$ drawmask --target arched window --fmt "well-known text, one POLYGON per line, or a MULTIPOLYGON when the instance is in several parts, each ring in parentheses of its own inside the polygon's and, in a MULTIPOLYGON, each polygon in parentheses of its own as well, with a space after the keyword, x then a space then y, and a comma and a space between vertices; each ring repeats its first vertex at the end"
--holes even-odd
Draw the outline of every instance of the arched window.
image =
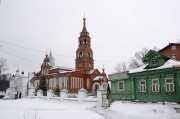
POLYGON ((86 44, 86 39, 84 39, 84 44, 86 44))
POLYGON ((83 54, 83 52, 81 50, 79 53, 79 58, 82 58, 83 54))
POLYGON ((88 78, 87 80, 87 86, 88 90, 90 86, 90 82, 88 78))
POLYGON ((92 53, 88 52, 88 58, 91 58, 91 54, 92 53))

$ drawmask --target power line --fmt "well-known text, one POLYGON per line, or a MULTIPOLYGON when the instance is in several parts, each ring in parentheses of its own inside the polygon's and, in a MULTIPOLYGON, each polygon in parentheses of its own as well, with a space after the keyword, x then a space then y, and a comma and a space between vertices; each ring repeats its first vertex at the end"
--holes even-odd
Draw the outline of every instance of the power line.
POLYGON ((17 56, 13 54, 0 49, 0 51, 5 53, 9 55, 20 59, 26 61, 30 62, 37 65, 41 65, 41 64, 27 59, 17 56))
MULTIPOLYGON (((17 47, 18 47, 29 50, 33 51, 38 52, 44 53, 44 51, 35 49, 22 46, 10 43, 4 41, 0 41, 0 42, 10 45, 17 47)), ((59 54, 54 53, 56 54, 52 53, 55 55, 69 58, 75 58, 73 57, 59 54)))
MULTIPOLYGON (((44 51, 35 49, 22 46, 10 43, 4 41, 0 41, 0 42, 10 45, 21 48, 33 51, 38 52, 44 53, 44 51)), ((75 57, 63 55, 61 54, 53 53, 53 55, 64 57, 71 59, 74 59, 75 57)), ((95 60, 93 61, 99 62, 112 63, 116 63, 116 64, 120 62, 115 62, 104 60, 95 60)))

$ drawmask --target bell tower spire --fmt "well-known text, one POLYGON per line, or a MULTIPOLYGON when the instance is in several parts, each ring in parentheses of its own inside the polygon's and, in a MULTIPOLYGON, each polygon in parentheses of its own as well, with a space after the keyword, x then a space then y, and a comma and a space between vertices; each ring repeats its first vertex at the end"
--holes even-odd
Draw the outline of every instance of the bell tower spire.
POLYGON ((92 52, 91 45, 91 38, 89 36, 89 32, 87 31, 86 24, 86 19, 84 15, 83 22, 83 28, 80 34, 79 41, 79 45, 77 46, 79 46, 76 52, 76 70, 90 70, 94 69, 93 50, 92 52))
POLYGON ((84 13, 83 24, 83 28, 80 34, 82 36, 87 35, 85 36, 89 36, 89 32, 87 31, 86 24, 86 20, 85 15, 84 13))

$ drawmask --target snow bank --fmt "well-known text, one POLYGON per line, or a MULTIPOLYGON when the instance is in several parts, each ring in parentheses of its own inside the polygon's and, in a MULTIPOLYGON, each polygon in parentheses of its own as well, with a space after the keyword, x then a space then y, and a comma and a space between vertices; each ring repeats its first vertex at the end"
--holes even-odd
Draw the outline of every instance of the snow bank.
POLYGON ((60 101, 40 99, 21 99, 19 100, 0 100, 0 118, 3 119, 24 119, 25 116, 26 118, 27 119, 35 119, 34 116, 36 116, 41 119, 61 119, 59 118, 66 119, 71 119, 75 118, 80 119, 103 119, 103 116, 100 115, 89 110, 90 109, 94 107, 96 103, 90 102, 92 103, 83 103, 68 101, 60 101))

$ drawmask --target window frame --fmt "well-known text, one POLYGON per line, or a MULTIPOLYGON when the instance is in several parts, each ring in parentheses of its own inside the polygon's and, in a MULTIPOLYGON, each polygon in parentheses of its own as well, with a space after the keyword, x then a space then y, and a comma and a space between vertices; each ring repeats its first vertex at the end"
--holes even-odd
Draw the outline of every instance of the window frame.
POLYGON ((146 80, 140 80, 139 84, 140 88, 140 92, 146 92, 147 88, 146 90, 147 87, 146 84, 146 80), (144 86, 144 90, 142 90, 143 88, 142 89, 143 84, 142 86, 141 82, 145 82, 144 86))
POLYGON ((175 87, 174 82, 173 78, 165 78, 165 88, 166 92, 174 92, 175 90, 174 85, 175 87), (170 79, 173 81, 171 83, 167 83, 167 80, 170 79), (172 86, 172 91, 171 88, 171 84, 172 86), (169 89, 169 90, 168 91, 168 89, 169 89))
POLYGON ((153 65, 159 64, 158 63, 158 62, 156 58, 152 58, 151 60, 153 65))
POLYGON ((120 91, 124 91, 124 81, 122 80, 123 81, 118 81, 117 86, 117 90, 120 91), (122 83, 123 89, 120 89, 119 87, 119 83, 122 83))
POLYGON ((174 44, 171 48, 172 50, 176 50, 176 46, 174 44))
POLYGON ((159 92, 160 87, 159 82, 159 79, 152 79, 152 92, 159 92), (153 83, 153 81, 158 81, 157 83, 153 83), (155 90, 153 90, 154 86, 155 84, 155 90), (157 84, 157 88, 156 86, 157 84))

